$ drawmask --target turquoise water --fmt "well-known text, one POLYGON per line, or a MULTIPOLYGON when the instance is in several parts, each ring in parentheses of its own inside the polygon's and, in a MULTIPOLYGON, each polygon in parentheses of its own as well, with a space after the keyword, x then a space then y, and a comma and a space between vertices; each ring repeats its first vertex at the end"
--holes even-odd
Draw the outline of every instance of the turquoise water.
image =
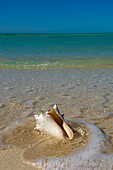
POLYGON ((91 66, 91 65, 95 66, 99 65, 100 66, 108 66, 113 64, 113 34, 0 34, 0 66, 4 66, 6 67, 10 65, 13 66, 29 66, 52 67, 56 67, 87 66, 91 66))
MULTIPOLYGON (((54 104, 58 105, 61 112, 65 114, 65 117, 71 118, 74 120, 83 120, 98 126, 104 131, 104 135, 100 132, 98 128, 92 125, 87 124, 83 126, 89 136, 89 142, 83 149, 68 158, 69 157, 60 157, 54 162, 60 163, 56 166, 52 160, 51 162, 58 168, 63 167, 63 160, 67 158, 67 164, 70 160, 70 165, 79 169, 89 169, 112 169, 113 165, 113 159, 112 148, 106 146, 113 144, 113 75, 113 34, 39 34, 35 35, 15 34, 0 34, 0 149, 5 151, 5 149, 21 148, 24 143, 26 148, 28 147, 27 141, 31 142, 25 139, 32 139, 32 134, 27 133, 26 129, 30 129, 29 122, 35 124, 34 114, 44 113, 48 110, 51 110, 54 104), (18 133, 14 133, 14 138, 7 138, 8 131, 14 130, 18 130, 18 133), (90 67, 91 69, 77 68, 71 69, 71 67, 90 67), (92 67, 111 67, 111 68, 106 68, 92 69, 92 67), (2 137, 6 136, 6 143, 2 141, 2 137), (111 143, 108 142, 109 137, 105 137, 106 134, 110 136, 111 143), (21 127, 20 132, 17 127, 21 127), (18 140, 18 146, 15 144, 18 140), (54 69, 47 69, 49 68, 56 68, 54 69), (40 69, 36 69, 34 68, 42 68, 40 69), (62 69, 56 69, 58 68, 64 68, 62 69)), ((33 148, 35 145, 35 139, 33 139, 29 147, 35 155, 33 148)), ((7 161, 1 164, 6 168, 7 161)), ((52 167, 50 161, 47 168, 52 167)), ((31 167, 31 160, 27 160, 31 167)), ((39 159, 35 158, 35 163, 39 159)), ((79 144, 83 146, 83 143, 79 144)), ((34 164, 34 159, 32 163, 34 164)))

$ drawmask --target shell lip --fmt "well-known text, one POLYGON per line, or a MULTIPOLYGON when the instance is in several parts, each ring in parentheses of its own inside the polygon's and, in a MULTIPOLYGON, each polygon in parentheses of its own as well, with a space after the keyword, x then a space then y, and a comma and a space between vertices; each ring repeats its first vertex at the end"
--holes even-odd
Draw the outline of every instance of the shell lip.
POLYGON ((58 105, 54 105, 54 106, 51 111, 47 112, 46 114, 50 115, 53 119, 60 127, 63 131, 65 136, 71 140, 73 139, 74 135, 73 131, 72 130, 68 124, 66 122, 64 118, 64 114, 61 114, 57 106, 58 105))

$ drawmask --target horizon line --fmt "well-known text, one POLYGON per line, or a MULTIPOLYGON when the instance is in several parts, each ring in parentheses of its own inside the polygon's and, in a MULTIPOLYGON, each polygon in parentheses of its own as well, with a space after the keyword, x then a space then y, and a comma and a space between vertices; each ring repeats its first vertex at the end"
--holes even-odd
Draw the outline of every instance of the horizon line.
POLYGON ((16 32, 18 33, 11 32, 13 33, 7 32, 5 33, 0 33, 1 34, 27 34, 25 35, 30 34, 36 34, 34 35, 41 34, 113 34, 113 32, 98 32, 94 33, 96 32, 86 33, 85 32, 79 33, 65 33, 61 32, 51 33, 52 32, 48 33, 29 33, 31 32, 27 33, 23 33, 25 32, 21 33, 16 32))

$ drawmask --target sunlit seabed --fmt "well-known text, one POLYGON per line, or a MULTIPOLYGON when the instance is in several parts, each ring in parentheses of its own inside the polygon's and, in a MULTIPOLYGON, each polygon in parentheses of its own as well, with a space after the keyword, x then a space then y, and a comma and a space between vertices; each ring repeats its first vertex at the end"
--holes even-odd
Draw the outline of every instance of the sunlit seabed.
POLYGON ((0 34, 0 114, 0 149, 5 150, 17 148, 20 149, 25 149, 24 154, 20 156, 25 163, 38 167, 51 169, 52 168, 72 169, 76 168, 85 170, 90 169, 113 169, 113 155, 112 151, 113 137, 113 34, 48 34, 32 35, 0 34), (60 110, 68 118, 72 118, 67 120, 72 127, 78 123, 79 125, 77 134, 75 131, 75 137, 73 141, 61 142, 52 137, 42 135, 35 131, 34 130, 35 125, 34 114, 44 113, 52 108, 54 104, 58 104, 60 110), (78 132, 82 132, 83 136, 78 132))
POLYGON ((82 169, 95 167, 100 168, 106 169, 106 167, 112 168, 113 164, 113 159, 111 142, 113 145, 113 115, 112 117, 113 109, 113 68, 89 69, 75 68, 71 69, 67 69, 51 69, 41 70, 37 69, 25 70, 27 69, 21 70, 6 70, 8 69, 2 70, 1 68, 0 80, 1 78, 0 87, 0 94, 1 98, 0 113, 1 145, 1 149, 21 148, 25 148, 27 149, 22 157, 23 161, 27 163, 36 167, 42 166, 44 165, 50 168, 49 165, 55 168, 70 166, 71 170, 75 166, 82 169), (52 108, 54 104, 58 104, 59 108, 61 112, 65 113, 65 117, 72 118, 73 121, 79 122, 80 127, 85 131, 86 135, 84 137, 80 135, 75 134, 75 139, 70 142, 68 141, 60 144, 60 142, 48 136, 44 136, 37 133, 34 129, 35 125, 35 121, 33 115, 38 113, 43 112, 43 113, 52 108), (104 136, 104 133, 95 126, 85 123, 77 121, 79 120, 84 120, 91 123, 96 125, 102 129, 109 137, 104 136), (36 148, 38 148, 38 146, 40 151, 38 156, 36 148), (48 147, 47 153, 45 147, 46 143, 48 147), (56 144, 57 152, 53 149, 56 144), (66 148, 70 146, 69 150, 66 153, 66 148), (74 153, 71 151, 75 148, 74 153), (40 150, 42 146, 44 150, 40 150), (60 145, 59 151, 57 148, 60 145), (52 153, 50 152, 52 148, 52 153), (47 157, 48 152, 49 157, 47 157), (42 157, 45 157, 43 160, 42 157), (109 135, 111 138, 110 140, 109 135), (101 148, 102 150, 98 149, 101 148))
POLYGON ((22 68, 35 68, 39 67, 43 69, 44 68, 59 68, 82 67, 99 67, 97 66, 104 67, 111 67, 113 64, 113 34, 26 34, 0 34, 0 67, 3 68, 13 68, 17 67, 22 68))

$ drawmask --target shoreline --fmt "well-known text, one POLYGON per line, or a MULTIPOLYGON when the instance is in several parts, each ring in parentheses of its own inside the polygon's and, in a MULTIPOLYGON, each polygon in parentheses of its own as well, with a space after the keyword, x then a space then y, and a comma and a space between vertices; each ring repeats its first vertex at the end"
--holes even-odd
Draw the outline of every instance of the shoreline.
POLYGON ((30 70, 34 69, 33 70, 37 69, 41 70, 52 69, 71 69, 75 68, 88 69, 96 69, 109 68, 113 68, 113 60, 96 60, 98 61, 92 60, 85 60, 85 62, 80 60, 75 60, 71 61, 65 60, 67 61, 63 60, 65 61, 45 62, 47 61, 41 62, 39 62, 35 61, 37 62, 32 61, 26 62, 19 61, 16 62, 12 61, 14 62, 7 61, 9 62, 0 62, 0 70, 16 69, 18 70, 22 69, 26 70, 30 70))
MULTIPOLYGON (((38 113, 45 113, 46 111, 51 109, 54 104, 58 104, 60 111, 65 114, 65 117, 72 118, 79 120, 84 120, 98 126, 100 128, 107 134, 111 137, 111 141, 113 145, 113 115, 112 117, 113 109, 113 68, 99 69, 80 69, 76 68, 74 69, 68 69, 44 70, 2 70, 0 77, 1 78, 0 91, 1 100, 0 103, 5 104, 0 109, 0 127, 3 128, 2 126, 8 127, 12 122, 15 128, 18 124, 18 120, 20 120, 20 124, 24 119, 26 120, 38 113)), ((12 149, 0 151, 0 157, 2 169, 12 168, 13 163, 15 170, 19 170, 20 167, 26 170, 32 170, 36 169, 22 162, 20 155, 24 152, 24 149, 12 149), (10 159, 5 159, 8 157, 10 159)), ((28 133, 21 131, 23 136, 19 137, 27 139, 26 133, 29 137, 28 133)))

